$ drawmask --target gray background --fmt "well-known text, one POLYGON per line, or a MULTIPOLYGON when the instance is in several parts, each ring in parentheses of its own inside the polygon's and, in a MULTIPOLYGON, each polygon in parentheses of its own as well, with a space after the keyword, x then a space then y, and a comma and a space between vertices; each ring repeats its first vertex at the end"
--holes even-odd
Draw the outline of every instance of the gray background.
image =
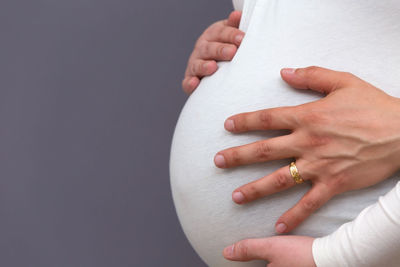
POLYGON ((0 0, 0 266, 8 267, 25 266, 33 267, 118 266, 204 266, 187 241, 181 229, 173 206, 169 183, 168 166, 170 144, 175 124, 186 97, 181 90, 180 85, 186 61, 196 39, 208 24, 227 16, 232 8, 229 0, 29 0, 0 0))

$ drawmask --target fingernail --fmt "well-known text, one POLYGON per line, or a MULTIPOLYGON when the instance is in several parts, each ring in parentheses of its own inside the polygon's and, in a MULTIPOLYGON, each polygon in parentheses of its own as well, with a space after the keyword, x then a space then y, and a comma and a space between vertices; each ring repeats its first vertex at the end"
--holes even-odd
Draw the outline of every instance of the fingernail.
POLYGON ((231 245, 231 246, 225 248, 224 251, 225 256, 231 257, 233 256, 234 246, 235 245, 231 245))
POLYGON ((242 34, 240 34, 235 37, 235 41, 240 44, 242 41, 244 37, 244 35, 242 34))
POLYGON ((225 47, 224 49, 223 47, 222 54, 223 56, 227 58, 230 57, 231 53, 231 48, 229 47, 225 47))
POLYGON ((225 167, 225 160, 224 156, 220 155, 216 155, 214 161, 216 165, 216 166, 221 168, 225 167))
POLYGON ((204 63, 203 66, 203 70, 206 71, 208 70, 208 67, 209 63, 207 62, 208 63, 204 63))
POLYGON ((232 196, 233 200, 237 203, 240 204, 244 202, 244 197, 243 193, 239 192, 234 192, 232 196))
POLYGON ((276 226, 276 231, 279 233, 284 233, 286 231, 287 227, 284 223, 281 223, 276 226))
POLYGON ((225 123, 225 129, 229 131, 234 131, 235 127, 235 124, 233 120, 227 120, 225 123))
POLYGON ((294 74, 296 70, 297 69, 291 68, 284 68, 283 70, 282 68, 282 73, 288 75, 294 74))

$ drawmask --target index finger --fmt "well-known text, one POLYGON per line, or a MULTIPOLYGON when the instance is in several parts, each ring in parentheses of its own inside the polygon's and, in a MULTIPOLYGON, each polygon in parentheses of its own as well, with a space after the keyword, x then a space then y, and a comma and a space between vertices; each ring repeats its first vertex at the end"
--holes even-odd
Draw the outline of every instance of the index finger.
POLYGON ((281 130, 285 129, 290 130, 296 129, 298 125, 297 118, 297 107, 279 107, 252 112, 244 113, 232 116, 225 121, 225 130, 232 132, 237 133, 260 130, 281 130))

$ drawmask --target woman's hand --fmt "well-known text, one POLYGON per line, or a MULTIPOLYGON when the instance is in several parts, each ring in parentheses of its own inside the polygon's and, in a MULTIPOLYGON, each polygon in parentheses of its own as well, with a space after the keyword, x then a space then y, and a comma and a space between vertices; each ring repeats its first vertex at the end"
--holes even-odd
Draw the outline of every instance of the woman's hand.
POLYGON ((202 77, 211 75, 216 72, 218 67, 216 61, 230 61, 234 56, 244 36, 244 33, 238 29, 241 17, 241 12, 237 11, 232 12, 227 20, 223 20, 215 23, 205 30, 196 43, 194 50, 190 56, 185 74, 185 77, 182 83, 183 89, 188 94, 192 93, 198 86, 202 77))
POLYGON ((229 247, 225 248, 223 254, 226 259, 236 261, 265 260, 269 262, 268 267, 315 267, 316 265, 313 259, 312 250, 313 238, 300 236, 277 236, 263 239, 250 239, 241 241, 229 247))
MULTIPOLYGON (((311 89, 328 95, 321 100, 297 106, 276 108, 241 114, 229 118, 225 123, 225 128, 229 131, 236 133, 258 130, 283 129, 291 130, 291 134, 225 150, 217 154, 214 160, 216 165, 221 168, 229 168, 252 163, 291 158, 296 158, 296 165, 303 179, 312 182, 312 188, 297 204, 279 218, 276 224, 277 233, 284 233, 292 230, 334 196, 343 192, 368 187, 388 178, 400 168, 400 99, 390 96, 381 90, 349 73, 338 72, 317 67, 295 69, 282 69, 281 76, 288 84, 299 89, 311 89)), ((296 185, 289 171, 290 167, 286 166, 258 180, 234 190, 232 198, 236 203, 241 204, 287 189, 296 185)))

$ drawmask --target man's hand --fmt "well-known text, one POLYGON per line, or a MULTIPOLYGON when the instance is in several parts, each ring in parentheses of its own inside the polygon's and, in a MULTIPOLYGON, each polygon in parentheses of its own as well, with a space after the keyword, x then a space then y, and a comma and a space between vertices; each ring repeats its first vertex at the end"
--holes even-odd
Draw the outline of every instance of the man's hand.
MULTIPOLYGON (((283 159, 295 158, 297 167, 303 179, 311 182, 312 187, 297 204, 277 220, 276 229, 279 234, 291 231, 334 196, 347 191, 364 188, 374 185, 389 177, 400 168, 400 99, 390 96, 381 90, 349 73, 339 72, 317 67, 295 69, 282 69, 281 76, 288 84, 299 89, 308 89, 327 94, 326 98, 299 106, 274 108, 232 116, 225 123, 225 128, 229 131, 236 133, 259 130, 283 129, 292 130, 290 134, 238 147, 227 149, 218 153, 214 160, 216 165, 221 168, 228 168, 260 162, 283 159)), ((236 189, 232 196, 236 203, 243 204, 268 195, 291 188, 296 184, 289 171, 289 165, 278 170, 260 179, 236 189)))
POLYGON ((269 262, 268 267, 315 267, 316 265, 313 258, 312 251, 313 238, 300 236, 276 236, 278 237, 273 237, 261 239, 252 239, 244 240, 224 249, 223 254, 226 259, 235 261, 265 260, 269 262))
POLYGON ((200 37, 196 43, 194 50, 189 59, 187 68, 185 73, 185 77, 182 83, 183 89, 186 93, 191 94, 198 86, 202 77, 211 75, 216 72, 218 67, 216 61, 230 61, 234 56, 244 36, 244 33, 238 29, 241 17, 241 12, 237 11, 232 12, 227 20, 220 21, 213 24, 208 28, 205 31, 200 37))

